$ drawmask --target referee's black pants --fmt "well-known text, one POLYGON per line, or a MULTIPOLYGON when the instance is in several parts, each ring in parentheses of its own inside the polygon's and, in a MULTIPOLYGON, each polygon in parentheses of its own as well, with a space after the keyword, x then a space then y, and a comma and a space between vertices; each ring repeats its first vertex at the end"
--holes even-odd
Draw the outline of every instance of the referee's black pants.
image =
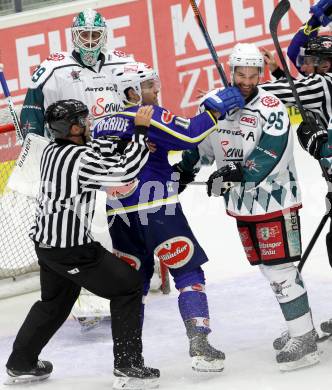
POLYGON ((126 263, 115 256, 102 247, 99 243, 94 242, 85 245, 68 248, 43 248, 36 243, 36 252, 39 262, 40 268, 41 300, 36 302, 32 307, 18 333, 13 345, 13 350, 7 363, 7 368, 23 370, 28 369, 35 365, 40 353, 43 348, 68 317, 82 287, 101 297, 112 300, 110 307, 112 328, 114 359, 114 364, 116 368, 142 365, 141 314, 142 292, 142 282, 140 274, 126 263))

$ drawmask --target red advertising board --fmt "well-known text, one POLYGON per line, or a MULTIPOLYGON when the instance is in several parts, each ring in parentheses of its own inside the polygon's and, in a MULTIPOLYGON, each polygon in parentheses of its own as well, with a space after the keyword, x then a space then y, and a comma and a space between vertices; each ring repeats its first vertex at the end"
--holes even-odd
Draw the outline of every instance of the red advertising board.
MULTIPOLYGON (((134 54, 137 60, 147 62, 158 70, 162 84, 162 105, 172 111, 185 116, 195 115, 198 89, 209 90, 220 85, 219 77, 188 0, 119 0, 98 9, 108 21, 110 47, 134 54)), ((55 17, 45 16, 46 8, 38 11, 42 17, 39 21, 0 28, 0 47, 1 53, 0 62, 4 63, 6 76, 14 101, 22 103, 33 69, 52 52, 69 50, 71 42, 70 27, 73 17, 78 12, 55 17)), ((229 76, 227 57, 236 42, 255 42, 258 46, 274 49, 268 26, 270 17, 278 0, 197 0, 200 9, 221 62, 229 76)), ((290 40, 298 28, 309 16, 309 8, 315 0, 292 0, 292 10, 283 18, 280 28, 280 38, 283 48, 287 48, 290 40)))

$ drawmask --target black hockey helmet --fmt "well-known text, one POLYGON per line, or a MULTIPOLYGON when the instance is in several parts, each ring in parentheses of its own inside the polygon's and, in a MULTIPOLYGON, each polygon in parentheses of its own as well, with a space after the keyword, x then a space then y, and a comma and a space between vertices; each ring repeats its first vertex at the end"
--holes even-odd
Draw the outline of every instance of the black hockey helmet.
POLYGON ((63 138, 67 137, 70 133, 71 126, 75 124, 83 128, 85 128, 86 118, 89 114, 88 108, 83 102, 73 99, 69 99, 67 100, 60 100, 53 103, 48 107, 45 113, 45 120, 47 123, 51 133, 54 138, 63 138))
POLYGON ((332 36, 328 35, 322 35, 310 39, 307 44, 305 48, 305 55, 321 57, 325 57, 332 58, 332 36))
POLYGON ((320 66, 321 68, 319 73, 325 73, 331 71, 332 63, 332 36, 328 35, 322 35, 310 39, 303 48, 302 46, 296 60, 296 65, 299 67, 306 64, 316 67, 320 66))

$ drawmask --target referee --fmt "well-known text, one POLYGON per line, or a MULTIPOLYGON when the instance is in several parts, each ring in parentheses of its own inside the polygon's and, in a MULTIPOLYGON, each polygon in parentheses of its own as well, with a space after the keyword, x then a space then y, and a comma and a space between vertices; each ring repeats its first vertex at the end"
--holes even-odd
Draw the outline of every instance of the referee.
POLYGON ((13 345, 13 350, 7 362, 8 384, 39 381, 48 377, 54 368, 50 362, 37 359, 43 348, 68 317, 82 287, 101 297, 112 300, 111 310, 114 359, 115 388, 127 388, 122 384, 131 380, 150 379, 157 382, 160 370, 145 367, 142 355, 141 326, 140 314, 142 298, 142 282, 138 272, 106 250, 97 242, 93 241, 90 230, 95 207, 96 190, 110 186, 125 184, 132 181, 146 162, 149 154, 145 141, 145 137, 153 111, 151 106, 141 107, 135 123, 136 129, 133 139, 124 149, 123 144, 104 140, 90 141, 89 119, 87 106, 78 100, 71 99, 59 101, 50 105, 46 111, 45 118, 54 139, 44 150, 41 160, 41 183, 37 203, 35 223, 30 232, 30 236, 33 240, 40 267, 41 299, 33 305, 18 333, 13 345))

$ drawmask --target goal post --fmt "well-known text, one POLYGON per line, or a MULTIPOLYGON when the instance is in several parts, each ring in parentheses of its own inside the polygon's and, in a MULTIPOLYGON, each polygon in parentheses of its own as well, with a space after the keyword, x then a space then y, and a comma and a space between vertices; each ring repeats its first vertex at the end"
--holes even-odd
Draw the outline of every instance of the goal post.
POLYGON ((7 297, 33 291, 39 289, 39 269, 33 243, 28 235, 31 226, 33 222, 35 207, 35 199, 21 194, 8 188, 7 183, 10 175, 15 165, 15 162, 21 150, 21 146, 16 143, 16 137, 13 125, 8 124, 4 125, 0 125, 0 298, 7 297))

